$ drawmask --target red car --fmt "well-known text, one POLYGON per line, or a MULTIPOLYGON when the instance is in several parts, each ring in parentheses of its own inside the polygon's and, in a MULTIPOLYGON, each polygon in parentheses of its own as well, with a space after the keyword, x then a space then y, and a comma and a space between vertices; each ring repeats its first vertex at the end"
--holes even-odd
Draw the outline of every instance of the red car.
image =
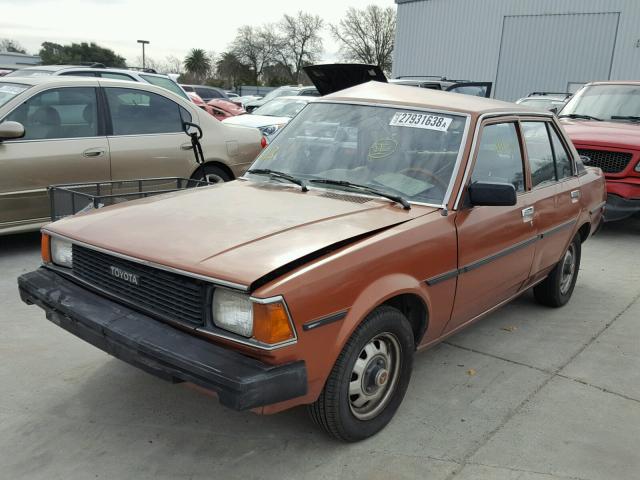
POLYGON ((213 111, 213 116, 219 120, 239 115, 246 114, 246 111, 240 106, 231 101, 222 99, 213 99, 207 102, 207 104, 213 111))
POLYGON ((565 129, 581 156, 582 161, 587 165, 601 168, 605 175, 607 188, 607 202, 605 214, 605 221, 622 220, 640 211, 640 81, 609 81, 590 83, 577 92, 559 114, 565 129))

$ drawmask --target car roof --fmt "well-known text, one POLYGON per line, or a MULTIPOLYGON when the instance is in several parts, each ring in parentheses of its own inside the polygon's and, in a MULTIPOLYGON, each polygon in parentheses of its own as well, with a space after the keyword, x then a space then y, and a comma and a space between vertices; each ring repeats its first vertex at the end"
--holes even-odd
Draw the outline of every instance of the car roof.
POLYGON ((150 75, 168 78, 167 75, 140 70, 114 67, 96 67, 89 65, 41 65, 37 66, 33 66, 21 68, 18 70, 41 71, 57 72, 63 70, 69 70, 73 69, 85 71, 100 72, 115 72, 133 74, 139 74, 150 75))
POLYGON ((324 96, 317 101, 336 101, 348 103, 368 103, 414 107, 453 111, 470 114, 496 113, 501 112, 526 113, 541 114, 537 110, 498 100, 457 93, 446 92, 433 89, 418 89, 414 87, 373 81, 371 81, 324 96))
POLYGON ((128 80, 124 80, 94 77, 72 76, 53 76, 31 77, 17 77, 0 77, 0 84, 5 83, 14 83, 34 86, 44 84, 48 84, 62 86, 66 86, 94 84, 97 86, 108 86, 130 88, 136 88, 162 94, 170 93, 176 97, 181 99, 186 103, 191 103, 184 98, 167 89, 149 83, 139 82, 133 82, 128 80))

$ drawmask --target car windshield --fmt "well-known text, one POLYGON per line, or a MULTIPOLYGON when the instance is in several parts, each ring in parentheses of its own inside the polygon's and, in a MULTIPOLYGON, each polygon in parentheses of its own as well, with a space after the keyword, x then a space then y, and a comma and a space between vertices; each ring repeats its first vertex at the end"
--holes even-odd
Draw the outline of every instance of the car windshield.
MULTIPOLYGON (((251 169, 267 169, 292 175, 314 186, 314 180, 325 179, 359 184, 402 197, 410 201, 438 205, 443 204, 460 151, 467 120, 465 116, 389 107, 344 104, 312 103, 293 119, 259 156, 251 169)), ((342 188, 347 192, 350 187, 323 184, 323 188, 342 188)), ((255 176, 255 181, 265 181, 264 177, 255 176)))
POLYGON ((304 100, 290 99, 275 99, 254 110, 251 114, 278 117, 287 117, 292 118, 298 114, 303 107, 307 105, 308 102, 304 100))
POLYGON ((156 76, 146 75, 141 75, 141 77, 151 84, 164 88, 190 101, 190 98, 186 94, 175 82, 168 78, 156 76))
POLYGON ((21 70, 16 70, 4 76, 7 77, 33 77, 50 76, 54 73, 53 70, 27 69, 23 69, 21 70))
POLYGON ((562 110, 560 116, 589 117, 601 120, 614 121, 636 120, 640 119, 640 85, 592 85, 584 88, 574 95, 562 110))
POLYGON ((8 102, 16 96, 28 89, 31 86, 20 84, 12 83, 8 83, 2 82, 0 85, 0 107, 8 102))
POLYGON ((525 98, 518 103, 536 108, 548 110, 554 107, 562 106, 562 102, 557 100, 542 98, 544 99, 538 98, 525 98))
POLYGON ((268 101, 274 99, 278 97, 289 95, 293 95, 297 92, 293 89, 280 87, 270 92, 261 99, 264 101, 268 101))

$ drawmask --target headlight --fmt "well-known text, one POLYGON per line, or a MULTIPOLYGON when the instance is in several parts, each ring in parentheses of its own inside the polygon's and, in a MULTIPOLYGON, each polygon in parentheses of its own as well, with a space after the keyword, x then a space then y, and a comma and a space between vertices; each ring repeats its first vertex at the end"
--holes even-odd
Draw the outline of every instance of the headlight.
POLYGON ((639 173, 640 173, 640 161, 639 161, 634 170, 639 173))
POLYGON ((213 321, 216 326, 220 328, 254 340, 263 344, 277 345, 296 338, 288 310, 281 296, 265 300, 253 298, 246 294, 239 292, 222 288, 216 288, 213 296, 212 309, 213 321))
POLYGON ((250 337, 253 332, 253 314, 252 303, 248 295, 223 288, 216 288, 213 296, 212 309, 213 321, 217 327, 236 333, 245 337, 250 337))
POLYGON ((73 264, 73 260, 72 243, 68 241, 52 236, 50 240, 51 259, 54 264, 64 267, 71 268, 73 264))

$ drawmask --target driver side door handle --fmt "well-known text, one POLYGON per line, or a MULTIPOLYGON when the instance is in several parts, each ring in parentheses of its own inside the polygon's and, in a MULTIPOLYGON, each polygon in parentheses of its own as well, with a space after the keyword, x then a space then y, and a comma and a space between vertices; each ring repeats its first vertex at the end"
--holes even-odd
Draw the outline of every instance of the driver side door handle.
POLYGON ((104 156, 106 151, 103 149, 98 148, 94 148, 92 149, 88 149, 84 151, 83 151, 82 155, 85 157, 99 157, 104 156))

